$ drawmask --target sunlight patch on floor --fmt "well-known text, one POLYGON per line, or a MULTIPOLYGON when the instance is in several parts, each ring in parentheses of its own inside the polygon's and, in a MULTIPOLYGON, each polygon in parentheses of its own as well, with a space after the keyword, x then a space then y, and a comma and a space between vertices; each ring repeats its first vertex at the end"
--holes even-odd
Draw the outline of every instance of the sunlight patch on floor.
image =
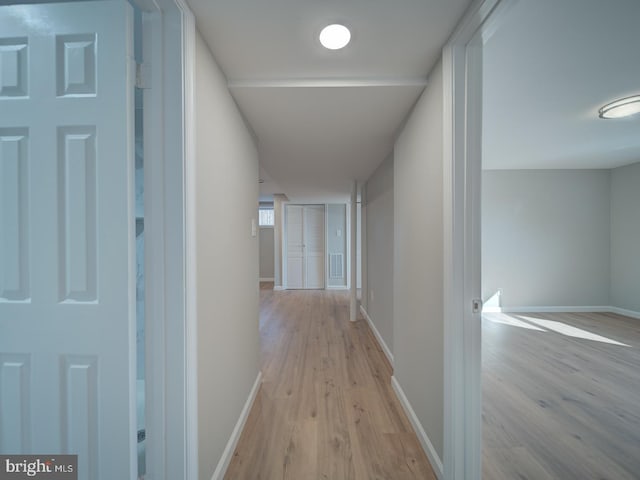
POLYGON ((603 336, 595 334, 586 330, 569 325, 561 322, 525 316, 521 316, 520 318, 526 321, 560 334, 576 338, 605 343, 620 346, 630 347, 631 346, 603 336))
POLYGON ((509 315, 503 314, 492 314, 490 315, 483 315, 483 319, 496 323, 512 326, 523 328, 531 330, 542 331, 548 331, 544 329, 518 319, 509 315))
POLYGON ((588 331, 562 322, 518 314, 492 313, 487 313, 482 316, 483 320, 498 324, 516 327, 534 331, 547 332, 551 331, 565 336, 604 343, 618 346, 631 347, 630 345, 588 331))

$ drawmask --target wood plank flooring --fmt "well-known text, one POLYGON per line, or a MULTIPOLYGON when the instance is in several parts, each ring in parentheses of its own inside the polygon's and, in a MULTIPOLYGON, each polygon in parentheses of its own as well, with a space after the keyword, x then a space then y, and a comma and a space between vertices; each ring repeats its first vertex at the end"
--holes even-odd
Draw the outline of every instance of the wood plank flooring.
POLYGON ((640 479, 640 321, 613 314, 596 313, 561 314, 487 314, 483 320, 483 478, 489 480, 574 480, 613 480, 640 479))
POLYGON ((262 284, 260 324, 263 382, 225 477, 230 479, 326 479, 331 480, 354 479, 370 480, 379 479, 424 479, 435 480, 435 476, 414 432, 392 390, 390 383, 391 369, 364 320, 352 323, 348 319, 348 297, 344 292, 328 291, 273 291, 270 284, 262 284))

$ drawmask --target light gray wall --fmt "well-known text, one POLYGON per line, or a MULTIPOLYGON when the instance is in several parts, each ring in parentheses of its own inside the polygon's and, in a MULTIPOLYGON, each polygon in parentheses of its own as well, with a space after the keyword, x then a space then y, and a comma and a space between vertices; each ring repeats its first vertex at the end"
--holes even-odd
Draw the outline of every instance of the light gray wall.
POLYGON ((264 279, 269 278, 274 278, 274 227, 260 227, 259 232, 259 276, 264 279))
POLYGON ((258 191, 258 160, 256 147, 227 88, 227 82, 199 33, 196 40, 195 76, 196 134, 196 212, 199 220, 196 227, 197 281, 198 439, 199 479, 210 480, 259 372, 258 303, 258 238, 251 235, 251 219, 257 219, 258 191))
POLYGON ((284 207, 282 203, 286 201, 286 197, 282 194, 274 194, 274 245, 275 249, 274 254, 274 287, 282 287, 282 280, 283 258, 282 252, 284 233, 284 207))
POLYGON ((636 164, 612 170, 611 177, 611 302, 614 307, 640 312, 640 162, 636 164))
POLYGON ((547 306, 609 306, 610 256, 610 175, 609 170, 517 170, 513 171, 483 171, 482 222, 482 280, 483 298, 487 299, 502 287, 502 307, 547 306))
POLYGON ((366 266, 367 292, 363 292, 363 297, 367 300, 366 309, 368 314, 389 349, 393 354, 394 336, 393 317, 394 239, 394 167, 392 155, 382 163, 368 180, 366 184, 366 266))
POLYGON ((395 365, 394 374, 439 456, 443 458, 444 327, 443 320, 443 170, 443 88, 441 61, 430 74, 428 85, 396 142, 394 154, 394 286, 393 309, 394 313, 393 348, 395 365))
POLYGON ((347 256, 346 254, 347 250, 346 238, 347 240, 346 204, 332 204, 327 206, 327 255, 334 253, 342 253, 343 257, 343 269, 341 278, 333 279, 329 277, 329 268, 327 265, 327 280, 329 286, 346 286, 347 282, 346 276, 347 256), (340 233, 338 236, 338 229, 340 233))

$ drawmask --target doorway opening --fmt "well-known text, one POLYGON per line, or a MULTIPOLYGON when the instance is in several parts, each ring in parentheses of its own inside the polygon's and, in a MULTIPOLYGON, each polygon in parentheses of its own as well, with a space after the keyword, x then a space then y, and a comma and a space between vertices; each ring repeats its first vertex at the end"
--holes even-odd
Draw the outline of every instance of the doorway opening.
POLYGON ((638 93, 639 63, 623 60, 634 55, 640 36, 632 19, 640 16, 640 6, 635 1, 617 1, 615 19, 601 3, 569 0, 562 2, 515 1, 483 45, 482 198, 482 297, 492 299, 490 313, 484 310, 482 326, 483 437, 483 475, 484 479, 598 477, 632 478, 640 469, 635 453, 640 445, 638 404, 627 399, 637 398, 640 366, 636 317, 640 316, 640 266, 629 246, 640 242, 640 229, 628 226, 640 219, 634 212, 640 204, 640 144, 637 138, 638 119, 605 120, 599 117, 599 108, 610 101, 638 93), (548 33, 540 37, 540 27, 548 33))
MULTIPOLYGON (((34 387, 0 386, 4 393, 13 389, 19 397, 3 403, 1 417, 16 416, 17 422, 0 421, 0 449, 10 453, 77 452, 79 476, 105 475, 132 478, 145 476, 146 391, 149 360, 145 327, 145 253, 144 158, 143 90, 135 87, 136 64, 142 64, 143 19, 146 15, 146 37, 151 38, 151 26, 159 39, 161 14, 140 9, 149 5, 139 1, 127 2, 18 0, 0 6, 0 60, 3 64, 0 73, 0 143, 18 148, 1 150, 5 185, 17 178, 17 193, 0 207, 3 220, 18 221, 18 234, 3 252, 17 258, 4 272, 18 275, 27 295, 19 303, 5 294, 9 301, 0 301, 1 317, 25 320, 8 324, 0 350, 0 369, 10 364, 23 371, 21 383, 33 386, 48 382, 50 395, 41 395, 34 387), (34 341, 23 345, 11 340, 11 334, 26 326, 54 339, 43 330, 58 325, 61 336, 68 330, 74 332, 55 351, 34 341), (118 465, 98 461, 101 457, 122 458, 118 465), (45 420, 37 416, 51 406, 54 412, 45 420), (16 356, 18 351, 31 353, 16 356)), ((165 56, 156 49, 153 54, 169 62, 183 54, 176 50, 165 56)), ((162 92, 157 88, 155 111, 163 101, 162 92)), ((156 226, 164 210, 154 207, 156 226)), ((181 189, 181 177, 176 174, 177 184, 163 187, 181 189)), ((157 60, 158 84, 163 72, 161 62, 157 60)), ((166 1, 167 12, 177 6, 166 1)), ((179 16, 167 21, 181 23, 179 16)), ((176 263, 184 259, 175 254, 176 263)))

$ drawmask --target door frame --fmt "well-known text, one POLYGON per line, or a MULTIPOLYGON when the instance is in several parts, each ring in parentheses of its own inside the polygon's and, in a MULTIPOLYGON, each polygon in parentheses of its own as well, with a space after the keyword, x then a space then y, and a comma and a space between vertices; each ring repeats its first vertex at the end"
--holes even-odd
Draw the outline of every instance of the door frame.
POLYGON ((443 49, 443 98, 444 104, 443 127, 444 275, 444 344, 445 348, 444 397, 444 477, 448 480, 479 480, 482 475, 482 418, 481 367, 481 314, 472 312, 472 300, 481 298, 481 189, 482 117, 482 45, 504 18, 505 12, 519 0, 476 0, 470 6, 443 49))
POLYGON ((185 0, 132 0, 143 12, 143 75, 147 76, 148 88, 144 90, 145 216, 145 299, 146 445, 146 475, 155 480, 185 479, 196 480, 198 476, 197 378, 195 278, 195 227, 196 223, 194 162, 195 158, 194 135, 195 19, 185 0))

